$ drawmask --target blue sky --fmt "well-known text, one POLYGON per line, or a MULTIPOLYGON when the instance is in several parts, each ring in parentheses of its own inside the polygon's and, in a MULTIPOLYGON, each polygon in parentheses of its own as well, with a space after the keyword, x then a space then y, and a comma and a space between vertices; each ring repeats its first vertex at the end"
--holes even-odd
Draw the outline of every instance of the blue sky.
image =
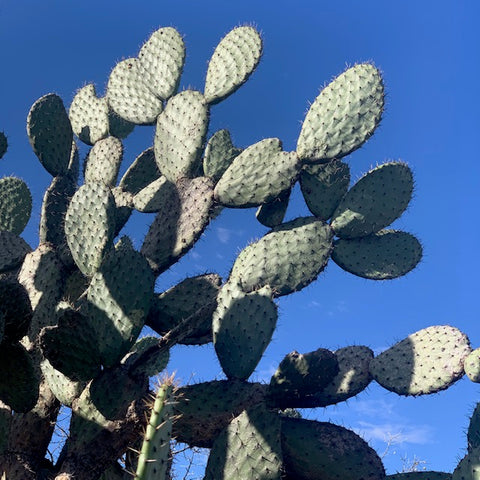
MULTIPOLYGON (((294 149, 305 112, 323 85, 355 62, 372 61, 383 71, 387 92, 386 112, 379 130, 363 148, 348 157, 354 180, 379 162, 402 159, 415 171, 416 192, 408 210, 394 226, 416 234, 424 245, 425 256, 419 268, 402 279, 377 283, 352 276, 331 263, 315 284, 279 301, 281 317, 273 340, 252 379, 267 380, 285 354, 295 349, 303 353, 322 347, 333 349, 359 343, 380 351, 427 325, 453 324, 468 335, 474 347, 480 346, 480 336, 477 273, 480 269, 478 213, 480 205, 480 167, 475 149, 480 132, 478 82, 480 67, 478 21, 480 10, 477 0, 425 1, 260 1, 104 1, 0 0, 0 40, 2 52, 0 127, 9 137, 10 149, 0 165, 1 175, 15 174, 26 180, 35 198, 34 211, 24 237, 35 247, 41 200, 50 179, 31 151, 25 132, 25 120, 32 102, 50 91, 60 95, 68 108, 75 90, 93 81, 102 94, 110 71, 120 59, 136 55, 141 44, 160 26, 175 26, 185 37, 188 58, 180 86, 203 89, 207 62, 220 38, 236 25, 253 24, 263 33, 264 55, 257 72, 236 94, 212 109, 211 131, 230 128, 235 144, 243 148, 265 137, 280 137, 286 150, 294 149)), ((401 468, 401 457, 425 459, 428 469, 451 471, 465 452, 467 419, 479 397, 479 386, 463 379, 444 393, 420 398, 400 398, 374 385, 344 405, 306 413, 310 418, 327 419, 361 432, 380 453, 385 449, 385 435, 393 435, 397 442, 384 460, 389 473, 401 468)), ((254 210, 227 211, 212 224, 194 250, 159 280, 159 291, 188 276, 213 270, 226 277, 236 255, 249 241, 267 232, 254 219, 254 210)), ((184 382, 223 378, 211 347, 174 349, 170 366, 184 382)), ((125 169, 139 152, 151 145, 153 130, 138 127, 125 146, 125 169)), ((139 246, 150 217, 138 217, 128 231, 139 246)), ((298 192, 288 211, 289 219, 307 213, 298 192)))

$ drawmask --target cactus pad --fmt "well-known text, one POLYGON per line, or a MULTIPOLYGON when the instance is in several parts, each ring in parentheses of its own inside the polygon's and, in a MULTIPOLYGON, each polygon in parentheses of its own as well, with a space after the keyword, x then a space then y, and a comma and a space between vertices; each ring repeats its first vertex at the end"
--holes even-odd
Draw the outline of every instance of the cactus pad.
POLYGON ((204 155, 203 166, 204 175, 218 181, 236 156, 243 150, 233 146, 229 130, 224 129, 215 132, 209 140, 206 146, 204 155))
POLYGON ((18 235, 22 233, 30 218, 32 207, 32 199, 30 191, 24 181, 15 177, 5 177, 0 180, 0 230, 13 232, 18 235))
POLYGON ((467 376, 471 381, 476 383, 480 383, 480 347, 474 350, 466 357, 464 365, 465 372, 467 376))
POLYGON ((0 272, 5 272, 13 269, 19 266, 22 262, 24 258, 31 250, 30 246, 20 237, 9 231, 0 231, 0 272))
POLYGON ((2 132, 0 130, 0 159, 4 156, 7 151, 8 147, 8 143, 6 135, 2 132))
POLYGON ((114 187, 116 183, 119 170, 123 157, 123 146, 121 141, 115 137, 110 136, 96 142, 90 151, 86 160, 84 176, 86 184, 94 182, 101 183, 110 187, 114 187))

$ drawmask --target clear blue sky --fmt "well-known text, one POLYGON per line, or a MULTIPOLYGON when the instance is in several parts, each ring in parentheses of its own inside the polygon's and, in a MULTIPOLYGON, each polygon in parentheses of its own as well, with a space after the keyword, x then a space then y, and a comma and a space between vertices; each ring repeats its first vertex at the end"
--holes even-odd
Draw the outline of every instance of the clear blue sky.
MULTIPOLYGON (((395 158, 408 162, 415 174, 416 191, 409 209, 394 226, 415 233, 424 244, 425 256, 421 266, 402 279, 378 283, 354 277, 331 263, 319 280, 301 292, 280 300, 280 321, 273 341, 252 378, 266 381, 284 355, 294 349, 305 352, 321 347, 333 349, 352 344, 365 344, 378 351, 428 325, 454 324, 468 335, 474 347, 480 346, 478 289, 479 253, 480 168, 477 146, 480 131, 478 81, 480 74, 479 2, 460 0, 283 1, 130 1, 0 0, 0 42, 2 48, 0 128, 9 136, 10 150, 0 165, 1 175, 17 174, 29 184, 35 199, 34 213, 24 236, 35 247, 41 199, 50 179, 30 149, 25 132, 25 120, 32 102, 50 91, 60 95, 68 107, 77 88, 93 81, 101 94, 115 62, 135 54, 153 30, 161 26, 175 26, 185 37, 188 57, 181 87, 203 88, 207 62, 220 38, 238 24, 253 24, 264 34, 264 58, 251 80, 232 97, 212 109, 211 129, 230 128, 236 145, 244 147, 266 137, 280 137, 286 150, 294 149, 308 102, 313 101, 322 85, 354 63, 371 60, 383 71, 388 94, 386 111, 380 128, 366 146, 347 158, 356 179, 373 165, 395 158)), ((419 398, 400 398, 374 385, 345 405, 307 413, 310 418, 329 419, 360 432, 381 452, 385 447, 384 434, 396 435, 398 441, 384 460, 390 473, 401 467, 401 456, 425 460, 428 469, 451 471, 466 449, 465 429, 474 404, 480 399, 479 386, 464 378, 445 393, 419 398)), ((255 223, 254 210, 230 211, 214 222, 196 248, 158 282, 160 291, 186 276, 210 270, 226 276, 237 253, 246 243, 267 230, 255 223)), ((211 347, 175 349, 170 366, 183 381, 223 378, 211 347)), ((126 165, 152 143, 152 129, 138 127, 126 145, 126 165)), ((129 231, 138 246, 141 241, 147 220, 140 218, 129 231)), ((306 212, 298 194, 288 213, 289 219, 306 212)))

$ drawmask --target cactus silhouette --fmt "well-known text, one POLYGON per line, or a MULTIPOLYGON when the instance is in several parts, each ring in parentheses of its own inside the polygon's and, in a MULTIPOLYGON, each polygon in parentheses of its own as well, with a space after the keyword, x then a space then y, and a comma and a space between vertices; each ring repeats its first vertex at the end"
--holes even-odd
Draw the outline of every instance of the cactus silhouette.
MULTIPOLYGON (((32 199, 27 185, 15 176, 0 179, 0 473, 8 480, 170 479, 170 437, 194 446, 211 448, 205 479, 385 479, 385 470, 377 453, 357 434, 335 424, 295 418, 285 413, 294 408, 318 408, 343 402, 364 390, 373 381, 400 395, 423 395, 445 390, 465 374, 474 382, 480 382, 480 356, 463 333, 451 326, 433 326, 414 333, 377 356, 366 346, 346 346, 333 352, 321 347, 312 352, 288 352, 267 384, 248 381, 272 339, 278 321, 277 297, 295 293, 315 281, 331 259, 353 275, 374 280, 395 279, 413 270, 422 258, 422 246, 413 234, 388 228, 406 210, 413 192, 413 174, 406 163, 391 162, 375 167, 350 187, 350 170, 345 158, 372 137, 384 110, 384 84, 379 70, 371 63, 358 64, 343 72, 320 92, 307 113, 294 151, 285 151, 280 138, 266 138, 244 148, 234 146, 229 130, 209 131, 210 118, 216 105, 240 88, 254 71, 262 56, 262 38, 252 26, 237 26, 219 42, 209 62, 204 89, 178 91, 185 58, 183 37, 172 27, 157 29, 134 57, 121 60, 110 73, 105 97, 98 97, 94 84, 79 89, 68 111, 59 95, 47 94, 34 103, 27 118, 27 134, 35 155, 52 179, 43 199, 38 246, 33 248, 20 236, 31 216, 32 199), (271 230, 239 253, 226 280, 214 273, 189 277, 163 293, 155 291, 155 280, 192 248, 207 227, 224 208, 257 208, 257 219, 271 230), (170 349, 176 344, 201 345, 211 342, 227 379, 173 387, 169 377, 150 393, 148 380, 167 369, 170 349), (138 154, 120 179, 119 174, 124 157, 122 140, 138 125, 155 126, 153 144, 138 154), (72 414, 65 443, 58 459, 45 458, 61 406, 70 407, 72 414), (156 214, 138 251, 122 230, 134 211, 156 214), (284 221, 291 190, 298 180, 310 216, 284 221), (77 140, 91 147, 81 161, 77 140), (147 325, 156 335, 140 337, 147 325)), ((479 411, 476 407, 468 434, 469 452, 452 475, 456 479, 479 477, 479 411)), ((450 473, 417 471, 412 477, 452 478, 450 473)), ((8 156, 6 135, 0 132, 0 157, 8 156)))

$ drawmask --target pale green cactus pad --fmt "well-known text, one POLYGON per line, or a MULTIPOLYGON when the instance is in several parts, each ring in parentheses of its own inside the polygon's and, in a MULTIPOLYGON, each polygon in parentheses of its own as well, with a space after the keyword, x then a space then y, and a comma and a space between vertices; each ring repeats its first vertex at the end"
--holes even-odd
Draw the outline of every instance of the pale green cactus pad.
POLYGON ((273 295, 271 287, 267 286, 250 293, 244 293, 239 286, 229 282, 223 286, 217 298, 218 306, 213 315, 212 325, 213 333, 213 341, 216 353, 223 370, 228 378, 235 378, 245 380, 252 374, 271 340, 277 321, 277 308, 272 299, 273 295))
POLYGON ((154 150, 158 168, 169 181, 174 182, 183 177, 191 178, 196 177, 201 168, 200 156, 208 125, 209 110, 205 99, 201 93, 193 90, 185 90, 170 99, 162 114, 158 116, 154 142, 154 150))
POLYGON ((15 177, 5 177, 0 180, 0 230, 5 231, 9 231, 18 234, 22 233, 30 218, 32 207, 32 197, 29 189, 24 181, 15 177))
POLYGON ((163 206, 166 196, 171 190, 168 185, 168 180, 163 176, 156 179, 133 196, 133 205, 136 210, 145 213, 151 213, 158 212, 163 206))
POLYGON ((476 383, 480 383, 480 347, 474 350, 466 357, 464 365, 465 372, 470 380, 476 383))
POLYGON ((143 78, 143 82, 156 97, 165 100, 174 94, 177 88, 183 68, 185 56, 185 46, 182 38, 178 31, 170 27, 167 27, 159 29, 153 33, 149 39, 142 47, 138 56, 140 72, 143 78))
POLYGON ((389 225, 402 214, 409 204, 413 190, 413 179, 412 172, 406 164, 399 162, 391 162, 379 166, 369 172, 354 185, 343 198, 333 214, 331 225, 337 235, 342 238, 353 238, 362 237, 379 231, 389 225))
POLYGON ((72 147, 73 133, 68 116, 61 98, 55 94, 47 94, 35 102, 31 108, 27 120, 27 131, 30 143, 35 153, 46 170, 53 176, 66 173, 69 163, 72 147))
POLYGON ((419 241, 412 235, 406 232, 391 230, 383 230, 378 233, 361 238, 349 239, 340 239, 335 242, 331 257, 335 263, 348 272, 364 278, 375 280, 382 280, 393 279, 405 275, 417 266, 421 259, 423 250, 419 241))
POLYGON ((400 395, 418 395, 435 393, 447 388, 462 377, 464 373, 463 363, 471 351, 469 339, 456 328, 448 326, 432 326, 419 331, 409 336, 374 358, 370 364, 370 370, 375 380, 385 388, 400 395))
POLYGON ((65 231, 68 244, 75 262, 84 275, 91 276, 97 271, 105 255, 112 245, 115 227, 115 201, 109 188, 103 184, 91 182, 79 188, 73 197, 68 208, 65 219, 65 231))
POLYGON ((161 176, 156 163, 153 146, 144 151, 139 155, 127 170, 119 182, 119 187, 125 191, 134 194, 139 192, 150 184, 154 180, 161 176))
POLYGON ((214 133, 207 143, 204 154, 203 167, 204 175, 218 181, 236 156, 243 150, 235 147, 232 142, 230 132, 224 129, 214 133))
POLYGON ((208 460, 205 476, 205 480, 250 479, 278 480, 282 478, 283 467, 280 428, 281 430, 280 419, 278 415, 261 408, 247 410, 234 419, 230 424, 218 437, 215 441, 208 460))
POLYGON ((209 103, 218 103, 239 88, 248 78, 257 66, 262 54, 262 41, 258 32, 253 27, 243 26, 231 30, 220 42, 216 48, 209 63, 205 84, 204 95, 209 103))
POLYGON ((285 295, 301 289, 316 279, 327 263, 331 252, 333 235, 329 226, 313 217, 307 217, 296 219, 276 227, 259 240, 246 247, 238 256, 231 272, 229 281, 240 283, 242 290, 248 292, 263 286, 268 285, 272 288, 275 296, 285 295))
POLYGON ((116 183, 118 174, 123 157, 123 146, 121 141, 115 137, 110 136, 96 142, 90 151, 86 160, 84 175, 85 183, 90 183, 94 182, 101 183, 110 187, 114 187, 116 183))
MULTIPOLYGON (((132 371, 133 374, 142 376, 151 377, 159 374, 166 368, 169 361, 170 355, 169 350, 149 359, 149 361, 135 367, 132 371)), ((159 338, 151 336, 146 336, 136 341, 129 351, 121 361, 127 368, 131 367, 141 354, 151 347, 158 344, 159 338)))
POLYGON ((341 200, 347 192, 350 181, 350 169, 347 164, 337 160, 325 164, 313 165, 305 165, 299 178, 301 189, 306 203, 311 213, 324 221, 328 220, 333 214, 341 200))
POLYGON ((382 78, 377 68, 370 64, 364 63, 350 68, 340 75, 326 87, 322 91, 311 106, 305 118, 297 145, 297 153, 303 161, 315 163, 324 163, 334 159, 338 159, 350 153, 358 148, 370 137, 381 120, 384 104, 384 90, 382 78))
POLYGON ((109 135, 109 107, 105 97, 99 98, 97 96, 95 87, 92 83, 80 88, 74 97, 69 110, 69 117, 73 131, 84 144, 92 145, 109 135))

